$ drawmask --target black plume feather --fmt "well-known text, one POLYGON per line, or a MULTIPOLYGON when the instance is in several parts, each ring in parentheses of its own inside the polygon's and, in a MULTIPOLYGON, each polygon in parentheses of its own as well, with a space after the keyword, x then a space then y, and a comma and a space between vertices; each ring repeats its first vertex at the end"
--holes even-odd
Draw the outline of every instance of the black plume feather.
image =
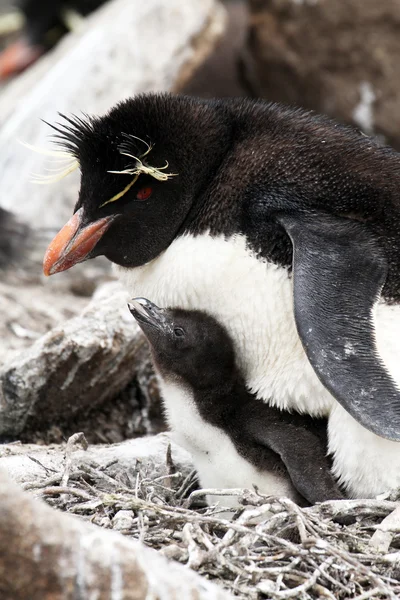
POLYGON ((53 124, 43 121, 45 123, 53 129, 57 133, 52 136, 54 141, 79 161, 83 144, 93 132, 93 118, 85 114, 81 118, 75 115, 69 116, 59 113, 59 116, 66 122, 53 124))

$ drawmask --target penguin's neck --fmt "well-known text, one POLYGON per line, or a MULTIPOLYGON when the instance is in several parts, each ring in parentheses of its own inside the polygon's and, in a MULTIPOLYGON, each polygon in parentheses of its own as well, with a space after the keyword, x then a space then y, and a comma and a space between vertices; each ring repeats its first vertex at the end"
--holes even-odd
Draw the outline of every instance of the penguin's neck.
POLYGON ((188 386, 192 398, 201 417, 212 425, 223 428, 226 422, 234 422, 239 412, 243 410, 250 401, 251 395, 246 389, 243 379, 238 373, 234 373, 231 378, 220 385, 215 385, 209 388, 188 386))
POLYGON ((205 381, 202 372, 202 366, 206 370, 210 365, 202 363, 196 374, 196 381, 192 382, 182 374, 173 373, 165 366, 154 348, 151 349, 154 366, 159 379, 162 383, 166 381, 169 388, 175 387, 181 390, 186 390, 187 397, 191 399, 200 415, 204 420, 215 426, 220 426, 228 420, 234 419, 238 410, 246 406, 251 401, 252 396, 247 390, 244 378, 236 364, 232 364, 231 368, 216 372, 205 381))

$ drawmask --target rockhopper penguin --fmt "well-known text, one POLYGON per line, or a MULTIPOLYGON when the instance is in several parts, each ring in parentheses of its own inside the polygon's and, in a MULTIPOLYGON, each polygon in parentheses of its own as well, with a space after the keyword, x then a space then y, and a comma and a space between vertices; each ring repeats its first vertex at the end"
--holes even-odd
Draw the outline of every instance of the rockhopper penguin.
MULTIPOLYGON (((205 312, 176 309, 161 309, 145 298, 136 298, 127 305, 149 341, 155 366, 158 373, 167 419, 176 441, 191 453, 202 488, 250 488, 255 484, 262 493, 288 496, 299 501, 297 491, 310 503, 341 498, 342 494, 330 472, 330 464, 327 458, 326 423, 321 425, 311 417, 288 413, 267 405, 250 393, 236 364, 234 346, 225 328, 205 312), (293 483, 288 478, 286 468, 293 483)), ((208 497, 209 504, 219 501, 222 506, 235 506, 235 497, 208 497)))
POLYGON ((132 295, 148 297, 160 305, 207 311, 228 329, 248 388, 267 403, 280 409, 329 418, 329 449, 333 457, 333 472, 352 497, 372 497, 400 484, 400 163, 400 154, 351 129, 311 113, 261 101, 239 99, 203 100, 181 96, 149 94, 126 100, 101 117, 68 117, 55 126, 57 139, 72 156, 82 175, 80 192, 74 215, 53 241, 45 255, 44 272, 49 275, 69 268, 78 262, 100 255, 110 258, 132 295))

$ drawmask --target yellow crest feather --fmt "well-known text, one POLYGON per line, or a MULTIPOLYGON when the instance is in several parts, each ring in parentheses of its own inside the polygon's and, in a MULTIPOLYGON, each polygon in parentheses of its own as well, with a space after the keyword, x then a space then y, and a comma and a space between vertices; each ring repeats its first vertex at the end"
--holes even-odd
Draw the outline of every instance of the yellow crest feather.
POLYGON ((47 171, 51 172, 51 174, 32 174, 32 182, 37 184, 44 185, 50 184, 59 181, 77 169, 79 166, 78 160, 69 153, 61 150, 51 150, 34 146, 25 142, 19 141, 23 146, 37 153, 47 156, 52 157, 54 163, 58 163, 57 167, 53 169, 48 168, 47 171))
POLYGON ((140 175, 136 175, 130 183, 120 192, 116 194, 111 198, 99 206, 99 208, 101 208, 110 203, 116 201, 126 194, 129 190, 134 184, 137 180, 139 176, 140 175))

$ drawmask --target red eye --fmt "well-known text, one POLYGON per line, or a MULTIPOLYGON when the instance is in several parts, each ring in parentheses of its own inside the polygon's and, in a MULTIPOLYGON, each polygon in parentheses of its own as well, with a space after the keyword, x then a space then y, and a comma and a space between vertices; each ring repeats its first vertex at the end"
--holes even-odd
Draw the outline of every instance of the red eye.
POLYGON ((138 200, 144 200, 148 199, 151 195, 153 190, 152 189, 151 187, 144 187, 140 189, 137 194, 136 197, 138 200))

